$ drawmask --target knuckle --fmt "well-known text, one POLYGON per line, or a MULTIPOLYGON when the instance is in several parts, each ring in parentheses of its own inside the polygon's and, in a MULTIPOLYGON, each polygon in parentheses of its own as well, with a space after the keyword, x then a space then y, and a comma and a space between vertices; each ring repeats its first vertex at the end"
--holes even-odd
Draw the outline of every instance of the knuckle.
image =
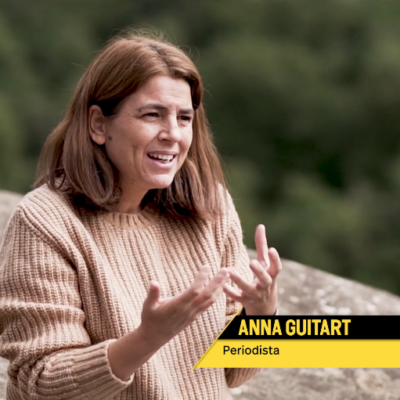
POLYGON ((193 288, 191 291, 192 296, 195 297, 199 296, 201 294, 201 290, 198 288, 193 288))
POLYGON ((273 278, 274 277, 269 274, 266 274, 265 279, 268 285, 271 285, 273 278))
POLYGON ((259 282, 256 284, 256 289, 259 290, 264 290, 266 289, 265 285, 259 282))
POLYGON ((211 292, 204 292, 201 296, 203 301, 207 301, 211 299, 212 299, 213 295, 211 292))

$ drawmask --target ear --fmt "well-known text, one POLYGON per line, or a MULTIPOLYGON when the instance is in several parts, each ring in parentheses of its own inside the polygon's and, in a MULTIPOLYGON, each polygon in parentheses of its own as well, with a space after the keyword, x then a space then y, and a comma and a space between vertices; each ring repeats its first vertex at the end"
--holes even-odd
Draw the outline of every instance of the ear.
POLYGON ((106 140, 106 123, 105 125, 106 118, 103 114, 101 108, 97 105, 92 105, 89 109, 89 114, 88 118, 89 126, 89 132, 91 137, 93 141, 99 145, 103 145, 106 140))

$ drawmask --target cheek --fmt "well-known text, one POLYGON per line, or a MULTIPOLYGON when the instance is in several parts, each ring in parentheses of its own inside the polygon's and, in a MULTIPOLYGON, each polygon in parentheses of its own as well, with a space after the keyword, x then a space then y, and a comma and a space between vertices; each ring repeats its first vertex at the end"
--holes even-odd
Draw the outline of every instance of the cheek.
POLYGON ((181 160, 180 163, 180 167, 182 166, 188 157, 188 154, 193 141, 193 139, 192 135, 188 136, 187 136, 184 143, 184 155, 181 160))
POLYGON ((131 134, 132 130, 129 125, 124 124, 119 121, 115 121, 114 123, 109 125, 106 134, 107 134, 107 138, 105 146, 107 154, 112 162, 116 165, 120 165, 129 163, 132 164, 133 154, 137 145, 137 141, 135 139, 131 134))
POLYGON ((119 140, 117 135, 110 134, 106 143, 105 147, 107 155, 111 162, 116 166, 118 170, 122 171, 126 165, 132 165, 133 161, 134 147, 132 144, 129 144, 124 141, 119 140))
POLYGON ((186 146, 187 152, 192 144, 193 140, 193 131, 191 130, 188 134, 186 138, 186 146))

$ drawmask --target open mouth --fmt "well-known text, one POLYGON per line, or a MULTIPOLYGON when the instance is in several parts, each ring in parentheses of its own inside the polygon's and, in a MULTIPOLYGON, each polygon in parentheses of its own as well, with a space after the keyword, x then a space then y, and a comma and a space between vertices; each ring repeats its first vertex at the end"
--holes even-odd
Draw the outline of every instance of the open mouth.
POLYGON ((150 158, 159 162, 164 163, 162 164, 167 164, 172 162, 176 156, 177 155, 165 155, 153 153, 149 153, 148 156, 150 158))

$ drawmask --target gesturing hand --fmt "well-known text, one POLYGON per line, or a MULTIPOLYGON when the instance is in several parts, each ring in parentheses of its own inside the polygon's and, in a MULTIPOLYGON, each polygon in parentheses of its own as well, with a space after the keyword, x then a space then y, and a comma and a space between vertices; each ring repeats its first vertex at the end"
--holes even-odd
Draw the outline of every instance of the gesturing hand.
POLYGON ((248 283, 241 278, 235 269, 228 268, 231 280, 238 286, 238 290, 226 284, 224 286, 224 292, 234 300, 240 302, 245 309, 247 315, 272 315, 276 312, 278 296, 277 283, 277 278, 279 273, 282 268, 282 264, 278 253, 275 248, 268 249, 264 225, 258 225, 255 232, 255 241, 257 253, 257 260, 251 260, 250 267, 254 274, 254 279, 252 283, 248 283))
POLYGON ((223 291, 223 286, 229 277, 229 272, 225 269, 220 270, 209 282, 208 276, 211 270, 207 267, 203 267, 195 278, 191 286, 187 289, 172 298, 160 299, 160 288, 157 282, 152 282, 146 299, 143 305, 142 314, 142 323, 139 328, 145 338, 150 338, 155 345, 161 346, 165 344, 197 318, 201 314, 214 303, 217 298, 223 291))

